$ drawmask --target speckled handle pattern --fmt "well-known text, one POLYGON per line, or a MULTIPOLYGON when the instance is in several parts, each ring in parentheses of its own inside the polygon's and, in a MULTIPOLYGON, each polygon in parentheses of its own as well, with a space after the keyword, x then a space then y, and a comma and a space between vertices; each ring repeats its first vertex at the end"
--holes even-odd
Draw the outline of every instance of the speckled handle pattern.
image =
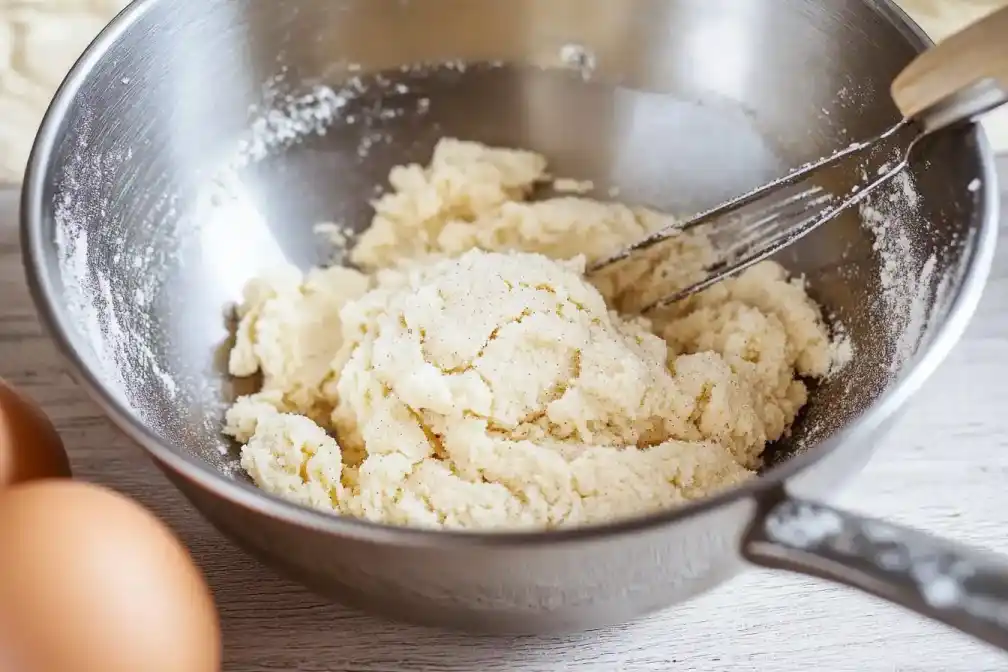
POLYGON ((785 498, 765 511, 749 533, 743 547, 744 556, 754 564, 806 574, 848 585, 906 607, 1008 651, 1008 559, 884 521, 860 516, 816 503, 790 498, 785 498))

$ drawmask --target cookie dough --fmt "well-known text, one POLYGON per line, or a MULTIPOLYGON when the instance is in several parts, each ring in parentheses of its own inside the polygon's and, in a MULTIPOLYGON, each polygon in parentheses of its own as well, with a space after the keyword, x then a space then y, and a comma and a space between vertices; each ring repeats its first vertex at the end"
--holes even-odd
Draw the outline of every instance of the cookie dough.
POLYGON ((575 196, 529 201, 533 188, 549 181, 545 158, 535 153, 448 139, 439 142, 430 165, 397 167, 390 175, 391 191, 374 203, 375 218, 350 255, 360 271, 339 267, 302 272, 287 268, 249 283, 238 311, 240 321, 229 367, 234 376, 263 375, 262 391, 237 400, 227 414, 224 431, 242 443, 242 465, 259 487, 307 506, 395 525, 483 529, 546 528, 597 523, 665 509, 728 487, 754 475, 766 443, 784 436, 807 397, 803 379, 825 376, 832 363, 830 341, 818 308, 780 266, 767 262, 649 319, 630 316, 634 305, 666 287, 695 279, 710 251, 701 238, 680 236, 654 261, 619 268, 602 277, 585 277, 585 263, 673 220, 655 212, 575 196))

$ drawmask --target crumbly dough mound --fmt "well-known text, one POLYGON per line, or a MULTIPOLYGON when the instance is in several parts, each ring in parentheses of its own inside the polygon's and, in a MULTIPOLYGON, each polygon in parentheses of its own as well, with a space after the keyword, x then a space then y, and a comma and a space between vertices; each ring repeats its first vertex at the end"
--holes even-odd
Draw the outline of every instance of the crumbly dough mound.
POLYGON ((278 405, 323 423, 327 423, 334 404, 325 394, 325 385, 333 375, 330 365, 342 346, 339 310, 348 302, 365 294, 371 283, 368 277, 349 268, 335 266, 327 269, 313 269, 305 276, 296 268, 288 267, 249 282, 245 288, 237 313, 240 320, 229 361, 229 371, 233 376, 245 377, 261 372, 264 380, 263 389, 278 399, 278 405))
POLYGON ((586 280, 585 263, 673 220, 649 211, 575 197, 526 202, 536 184, 547 179, 545 159, 537 154, 443 139, 430 165, 395 168, 390 178, 394 190, 375 202, 375 220, 353 251, 351 259, 367 273, 337 267, 303 274, 289 268, 249 284, 238 313, 241 317, 230 372, 238 377, 263 372, 262 391, 239 399, 227 414, 225 431, 242 443, 242 465, 259 487, 307 506, 391 524, 459 528, 546 528, 593 523, 660 510, 734 484, 754 474, 765 444, 783 436, 806 401, 805 377, 824 376, 831 364, 831 349, 819 311, 798 282, 773 263, 761 264, 648 320, 618 314, 669 286, 691 281, 710 252, 703 239, 681 236, 655 261, 586 280))
MULTIPOLYGON (((647 209, 569 195, 537 201, 526 201, 537 185, 549 182, 544 157, 529 151, 489 147, 476 143, 443 138, 436 147, 429 167, 415 164, 393 168, 389 177, 392 190, 374 202, 375 216, 350 253, 352 263, 371 272, 433 256, 456 256, 471 249, 536 252, 556 260, 584 256, 589 263, 602 259, 627 244, 663 228, 677 226, 674 217, 647 209)), ((642 255, 591 277, 613 308, 633 314, 654 300, 703 277, 703 266, 713 259, 707 240, 693 234, 680 234, 651 249, 650 255, 642 255)), ((570 180, 560 179, 552 182, 564 189, 570 180)))

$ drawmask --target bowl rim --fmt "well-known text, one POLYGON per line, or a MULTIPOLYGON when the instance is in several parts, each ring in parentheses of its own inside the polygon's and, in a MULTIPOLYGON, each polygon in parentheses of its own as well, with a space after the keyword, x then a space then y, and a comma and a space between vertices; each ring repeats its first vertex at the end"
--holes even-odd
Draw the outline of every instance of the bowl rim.
MULTIPOLYGON (((396 526, 309 509, 262 490, 253 484, 229 478, 199 458, 174 449, 143 424, 115 394, 109 391, 86 363, 74 343, 80 339, 66 310, 60 307, 59 273, 51 268, 47 251, 55 242, 43 236, 47 178, 61 125, 80 89, 114 43, 151 8, 173 0, 135 0, 120 12, 93 40, 63 80, 45 114, 31 150, 21 190, 20 218, 22 255, 27 283, 41 322, 69 366, 69 372, 120 430, 141 446, 156 463, 204 491, 258 514, 318 532, 374 542, 416 546, 533 545, 580 541, 653 530, 740 503, 747 503, 778 491, 787 481, 847 444, 870 442, 880 429, 930 377, 960 339, 976 309, 992 267, 998 231, 1000 201, 994 155, 981 127, 975 130, 982 175, 982 218, 960 287, 951 300, 947 319, 935 328, 935 335, 905 367, 904 373, 866 411, 835 434, 755 478, 722 492, 669 510, 604 523, 548 530, 447 530, 396 526)), ((903 34, 912 47, 919 52, 933 44, 927 35, 893 0, 861 0, 903 34)))

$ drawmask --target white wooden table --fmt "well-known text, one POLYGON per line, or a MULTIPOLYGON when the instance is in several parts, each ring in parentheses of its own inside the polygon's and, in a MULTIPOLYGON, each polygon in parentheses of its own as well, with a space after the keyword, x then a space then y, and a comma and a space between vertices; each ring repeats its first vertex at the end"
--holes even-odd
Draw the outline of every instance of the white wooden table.
MULTIPOLYGON (((0 374, 41 402, 64 435, 77 477, 106 484, 135 498, 169 522, 189 546, 213 588, 222 615, 227 670, 246 672, 366 672, 413 670, 464 672, 515 670, 701 670, 713 672, 895 672, 981 672, 1008 669, 1008 654, 1001 654, 949 630, 855 592, 799 577, 753 570, 711 594, 643 622, 603 631, 549 639, 494 639, 449 635, 385 622, 326 604, 262 567, 222 539, 166 481, 142 453, 111 424, 64 373, 54 347, 40 331, 24 283, 19 254, 14 192, 0 190, 0 374)), ((883 449, 840 499, 847 506, 1008 553, 1008 332, 1008 227, 1003 227, 997 264, 979 312, 962 343, 916 398, 883 449)), ((1001 161, 1002 189, 1008 200, 1008 159, 1001 161)))

